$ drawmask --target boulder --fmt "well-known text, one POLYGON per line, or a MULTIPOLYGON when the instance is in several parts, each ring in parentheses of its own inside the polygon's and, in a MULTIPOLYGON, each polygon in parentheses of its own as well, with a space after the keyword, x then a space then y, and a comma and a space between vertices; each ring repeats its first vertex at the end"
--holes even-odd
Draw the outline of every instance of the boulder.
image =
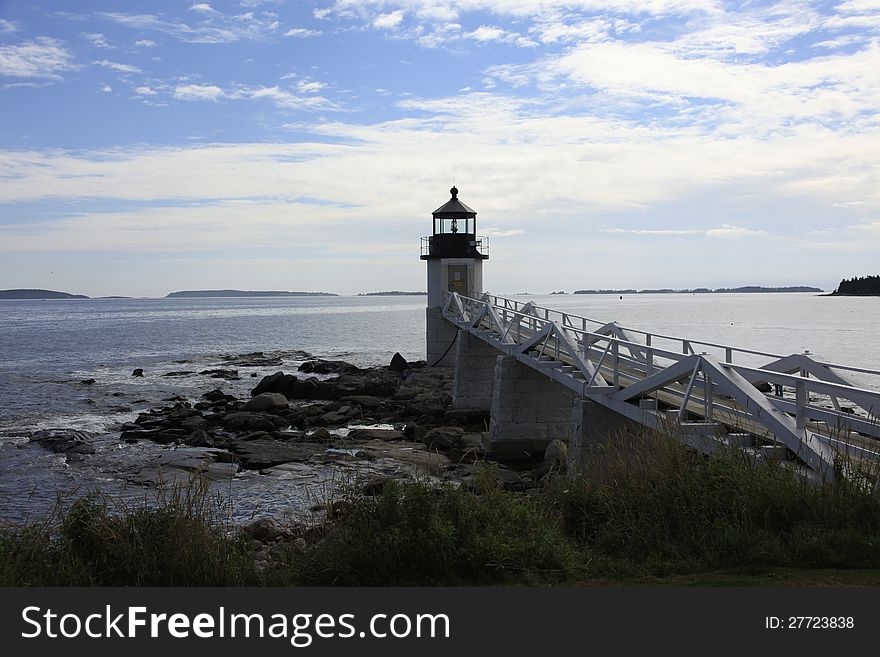
POLYGON ((234 355, 222 355, 221 358, 227 365, 231 365, 243 367, 277 367, 282 365, 282 360, 280 356, 272 354, 267 355, 263 352, 253 352, 253 353, 234 355))
POLYGON ((444 450, 448 450, 458 445, 465 431, 460 427, 443 426, 432 429, 425 434, 423 438, 423 442, 428 448, 444 450))
POLYGON ((568 460, 568 446, 562 440, 556 439, 547 444, 544 454, 544 461, 545 465, 557 468, 565 468, 568 460))
POLYGON ((345 361, 333 360, 316 359, 307 361, 300 365, 298 371, 317 374, 344 374, 357 372, 361 369, 345 361))
POLYGON ((184 370, 182 371, 173 371, 162 374, 161 376, 166 377, 180 377, 195 374, 195 371, 184 370))
POLYGON ((91 435, 85 432, 66 429, 59 430, 44 430, 38 431, 31 435, 29 440, 55 453, 74 454, 95 454, 95 449, 91 442, 91 435))
POLYGON ((310 460, 313 455, 323 453, 325 446, 315 443, 281 441, 265 437, 252 440, 233 440, 229 442, 229 449, 239 457, 242 467, 248 469, 263 469, 290 462, 301 462, 310 460))
POLYGON ((208 376, 212 378, 216 378, 228 380, 238 380, 241 378, 237 370, 215 369, 210 369, 199 372, 200 375, 208 376))
POLYGON ((275 416, 246 412, 234 412, 228 414, 223 417, 222 421, 225 427, 231 430, 244 431, 265 431, 270 432, 285 427, 287 423, 285 419, 275 416))
POLYGON ((219 388, 216 388, 202 395, 203 398, 211 402, 234 402, 237 400, 234 396, 227 394, 219 388))
POLYGON ((92 378, 88 378, 81 381, 81 384, 87 385, 91 385, 95 383, 97 381, 96 380, 92 378))
POLYGON ((402 372, 409 368, 409 364, 405 358, 398 352, 394 354, 391 360, 389 367, 392 371, 398 372, 402 372))
POLYGON ((205 431, 201 429, 197 429, 187 438, 186 443, 189 445, 196 447, 214 447, 215 443, 209 434, 205 431))
POLYGON ((137 368, 135 369, 134 369, 131 375, 131 376, 136 377, 143 377, 144 375, 144 370, 141 368, 137 368))
POLYGON ((265 392, 254 397, 245 403, 242 408, 246 411, 257 412, 273 412, 287 409, 289 405, 287 398, 283 394, 271 392, 265 392))

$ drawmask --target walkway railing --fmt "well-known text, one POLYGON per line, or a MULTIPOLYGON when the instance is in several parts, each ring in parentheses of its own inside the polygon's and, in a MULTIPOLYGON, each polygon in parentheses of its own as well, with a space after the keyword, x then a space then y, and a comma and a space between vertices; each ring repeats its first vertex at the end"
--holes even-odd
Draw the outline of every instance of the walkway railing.
POLYGON ((880 460, 880 371, 814 360, 808 353, 785 355, 639 330, 489 294, 476 299, 447 293, 443 315, 450 321, 524 363, 542 371, 581 396, 597 402, 634 421, 658 429, 674 424, 678 431, 698 437, 693 440, 709 452, 725 443, 750 446, 765 456, 784 456, 800 462, 823 477, 831 476, 837 457, 843 454, 856 459, 880 460), (742 363, 757 357, 771 360, 759 366, 742 363), (870 381, 868 388, 855 384, 853 374, 870 381))

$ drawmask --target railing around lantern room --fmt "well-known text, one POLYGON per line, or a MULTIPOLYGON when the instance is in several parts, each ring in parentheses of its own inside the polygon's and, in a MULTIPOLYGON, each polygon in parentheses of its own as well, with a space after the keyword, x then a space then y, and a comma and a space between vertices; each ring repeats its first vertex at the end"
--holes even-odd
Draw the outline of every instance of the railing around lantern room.
POLYGON ((445 233, 421 237, 421 254, 422 258, 433 257, 470 257, 475 255, 486 259, 489 255, 489 239, 486 235, 477 237, 472 234, 462 233, 445 233))

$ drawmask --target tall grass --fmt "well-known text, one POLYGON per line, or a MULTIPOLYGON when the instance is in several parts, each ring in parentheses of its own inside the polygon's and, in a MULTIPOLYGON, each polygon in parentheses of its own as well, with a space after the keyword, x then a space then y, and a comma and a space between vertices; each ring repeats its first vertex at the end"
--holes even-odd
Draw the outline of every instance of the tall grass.
POLYGON ((734 449, 710 458, 682 447, 674 438, 660 434, 642 436, 637 445, 609 446, 594 454, 588 465, 566 480, 554 496, 563 518, 566 533, 603 562, 599 567, 611 572, 665 574, 722 568, 779 566, 793 568, 880 568, 880 496, 868 477, 837 478, 834 483, 818 485, 799 476, 785 464, 773 461, 757 464, 734 449))
POLYGON ((157 506, 120 507, 97 493, 77 499, 67 510, 58 510, 45 522, 6 529, 0 532, 0 585, 139 586, 143 585, 188 586, 233 585, 254 582, 254 564, 246 538, 237 534, 229 535, 224 531, 218 501, 208 496, 205 480, 193 479, 189 486, 176 486, 160 495, 157 506))
POLYGON ((174 489, 156 505, 120 508, 99 496, 87 496, 44 522, 0 530, 0 585, 365 585, 550 584, 619 581, 674 581, 679 576, 707 577, 720 570, 755 576, 780 569, 798 569, 801 583, 821 569, 858 569, 880 581, 880 499, 873 476, 841 478, 824 485, 809 483, 778 462, 756 465, 735 450, 711 457, 694 453, 667 436, 647 435, 634 442, 607 447, 593 454, 577 473, 553 478, 537 496, 507 492, 497 485, 491 467, 471 486, 389 483, 378 497, 351 496, 333 507, 326 521, 304 528, 266 549, 238 530, 227 531, 224 512, 202 483, 174 489))

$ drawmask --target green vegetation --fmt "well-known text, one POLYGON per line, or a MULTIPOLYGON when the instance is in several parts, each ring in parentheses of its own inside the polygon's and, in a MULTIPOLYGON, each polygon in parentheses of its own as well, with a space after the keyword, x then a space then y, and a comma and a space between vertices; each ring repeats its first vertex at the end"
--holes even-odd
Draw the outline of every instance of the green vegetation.
POLYGON ((836 290, 831 294, 846 296, 880 296, 880 276, 874 274, 873 276, 855 277, 851 279, 843 279, 836 290))
POLYGON ((258 544, 241 531, 225 532, 220 505, 207 501, 202 487, 177 492, 155 509, 115 509, 99 498, 87 497, 44 524, 8 528, 0 533, 0 585, 303 585, 664 584, 687 585, 806 583, 880 584, 880 497, 874 477, 841 478, 822 487, 805 482, 779 463, 755 465, 736 452, 710 458, 689 451, 667 437, 651 436, 635 447, 609 449, 593 456, 579 475, 549 477, 541 495, 528 495, 501 490, 489 465, 477 481, 466 486, 390 483, 375 497, 352 496, 334 503, 325 522, 297 530, 274 544, 258 544))

